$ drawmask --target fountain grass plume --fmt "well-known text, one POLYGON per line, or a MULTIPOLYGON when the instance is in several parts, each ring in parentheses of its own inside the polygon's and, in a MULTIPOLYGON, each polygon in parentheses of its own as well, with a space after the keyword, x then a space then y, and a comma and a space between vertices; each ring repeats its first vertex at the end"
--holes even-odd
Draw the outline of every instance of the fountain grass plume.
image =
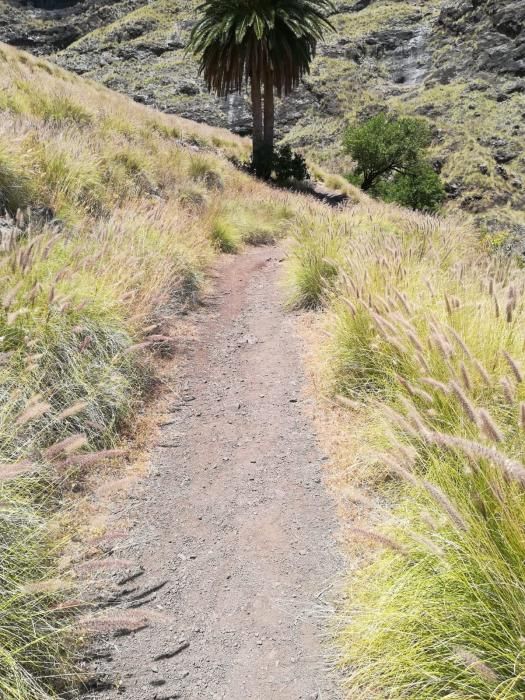
MULTIPOLYGON (((367 542, 369 552, 360 570, 352 572, 337 633, 341 666, 347 682, 348 696, 359 700, 452 697, 462 700, 521 700, 525 692, 525 673, 521 664, 525 623, 525 586, 523 582, 525 497, 525 465, 521 464, 525 445, 525 417, 522 369, 525 353, 521 329, 525 321, 521 295, 525 277, 519 265, 495 260, 484 251, 475 232, 466 225, 405 212, 379 204, 362 205, 332 214, 326 225, 339 231, 341 254, 330 287, 318 286, 327 314, 328 333, 319 350, 323 353, 327 388, 353 405, 347 428, 351 435, 357 420, 368 427, 351 444, 351 462, 361 483, 374 484, 390 505, 389 515, 383 507, 379 533, 364 526, 358 536, 367 542), (400 457, 400 444, 415 455, 408 467, 400 457), (375 541, 378 552, 370 556, 375 541)), ((310 220, 309 256, 316 236, 324 236, 319 221, 310 220)), ((302 241, 299 237, 291 254, 300 262, 302 241)))

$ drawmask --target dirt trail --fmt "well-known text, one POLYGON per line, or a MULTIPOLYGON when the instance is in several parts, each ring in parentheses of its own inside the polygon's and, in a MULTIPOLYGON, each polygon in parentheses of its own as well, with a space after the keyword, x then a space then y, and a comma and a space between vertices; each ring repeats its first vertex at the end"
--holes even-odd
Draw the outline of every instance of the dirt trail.
POLYGON ((112 640, 112 659, 99 668, 122 677, 122 689, 98 692, 92 698, 142 700, 175 698, 241 700, 333 700, 339 697, 326 660, 322 638, 336 574, 341 569, 334 538, 336 527, 334 507, 322 483, 322 456, 309 421, 298 337, 294 330, 294 317, 282 311, 282 297, 278 283, 283 255, 278 248, 260 248, 218 263, 215 291, 196 317, 198 335, 193 351, 183 358, 178 380, 180 397, 171 407, 170 424, 164 427, 153 455, 151 478, 132 496, 131 517, 134 523, 125 556, 139 561, 146 573, 137 580, 142 591, 164 583, 145 606, 167 616, 167 620, 136 633, 112 640), (173 656, 155 661, 161 654, 173 656))

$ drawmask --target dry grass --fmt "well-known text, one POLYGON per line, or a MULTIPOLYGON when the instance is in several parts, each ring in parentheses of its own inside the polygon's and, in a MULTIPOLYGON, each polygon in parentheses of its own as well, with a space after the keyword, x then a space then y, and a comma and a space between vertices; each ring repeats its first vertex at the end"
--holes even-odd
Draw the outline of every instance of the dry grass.
POLYGON ((339 637, 341 664, 347 675, 349 698, 435 698, 519 700, 525 691, 525 674, 522 667, 525 591, 522 572, 525 549, 523 535, 525 467, 522 462, 525 438, 522 425, 525 355, 523 331, 525 276, 516 263, 488 255, 474 231, 461 222, 421 216, 380 204, 362 202, 361 206, 320 218, 311 212, 299 219, 290 273, 294 300, 312 289, 311 278, 317 279, 318 305, 326 305, 325 328, 317 349, 324 368, 323 389, 346 413, 348 439, 336 438, 346 467, 337 484, 351 504, 346 514, 359 522, 348 530, 348 538, 365 559, 359 573, 352 572, 339 637), (337 259, 326 268, 325 236, 338 239, 337 259), (371 528, 358 520, 363 507, 365 520, 377 523, 371 528), (365 487, 364 494, 355 494, 355 482, 365 487))
POLYGON ((234 232, 237 248, 264 229, 269 237, 281 236, 290 213, 287 197, 271 192, 232 167, 225 156, 245 157, 249 143, 220 130, 211 129, 155 112, 4 45, 0 49, 0 208, 6 212, 2 223, 0 343, 0 435, 3 467, 0 471, 0 535, 2 539, 2 623, 0 627, 0 695, 7 700, 37 700, 58 695, 76 677, 71 666, 75 634, 68 632, 75 609, 68 586, 45 584, 58 579, 68 579, 66 558, 61 559, 62 574, 57 575, 57 560, 70 533, 63 527, 77 518, 60 507, 65 503, 76 506, 71 486, 89 482, 98 464, 122 460, 113 448, 147 392, 154 372, 153 356, 170 354, 182 338, 165 336, 165 317, 196 298, 206 269, 221 246, 215 233, 220 224, 234 232))

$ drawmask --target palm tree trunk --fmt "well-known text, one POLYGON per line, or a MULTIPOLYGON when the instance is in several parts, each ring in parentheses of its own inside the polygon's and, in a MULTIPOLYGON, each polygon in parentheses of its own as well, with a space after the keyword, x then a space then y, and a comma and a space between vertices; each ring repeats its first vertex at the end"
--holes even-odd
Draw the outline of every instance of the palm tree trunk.
POLYGON ((275 110, 274 85, 274 78, 272 70, 270 66, 266 71, 264 85, 264 147, 266 166, 265 178, 271 177, 274 155, 275 110))
POLYGON ((257 176, 264 176, 264 145, 263 122, 261 83, 259 76, 252 75, 251 80, 251 95, 252 107, 253 129, 252 141, 253 153, 253 168, 257 176))

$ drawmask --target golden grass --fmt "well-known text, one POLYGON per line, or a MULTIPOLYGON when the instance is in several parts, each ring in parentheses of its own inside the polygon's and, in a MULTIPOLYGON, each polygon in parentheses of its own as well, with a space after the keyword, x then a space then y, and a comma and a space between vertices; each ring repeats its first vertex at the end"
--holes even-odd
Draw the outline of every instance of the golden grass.
POLYGON ((339 628, 340 663, 347 677, 348 697, 385 699, 450 697, 459 700, 519 700, 525 691, 525 673, 522 666, 525 590, 522 573, 525 548, 523 533, 525 472, 524 391, 525 344, 523 335, 525 275, 514 261, 488 255, 474 230, 463 222, 419 215, 370 201, 345 212, 328 214, 323 218, 307 213, 299 219, 290 269, 293 300, 312 289, 311 279, 315 278, 319 304, 327 307, 324 342, 317 347, 324 359, 324 391, 347 410, 348 440, 335 436, 344 450, 345 473, 338 480, 348 504, 348 538, 365 559, 360 570, 351 574, 339 628), (338 240, 337 259, 327 261, 324 250, 326 235, 338 240), (365 492, 354 491, 356 482, 365 492), (365 508, 364 522, 358 515, 365 508))
MULTIPOLYGON (((289 196, 270 191, 233 167, 227 157, 245 158, 250 144, 228 133, 155 112, 4 45, 0 49, 0 206, 5 212, 2 223, 0 342, 0 437, 2 448, 0 529, 3 551, 0 573, 3 594, 0 633, 0 696, 15 700, 47 700, 76 679, 71 659, 77 642, 68 631, 75 608, 64 558, 57 572, 57 559, 69 534, 62 525, 77 518, 61 510, 61 502, 75 505, 70 486, 91 482, 90 475, 97 464, 120 459, 113 449, 123 426, 128 425, 147 390, 154 367, 151 353, 170 354, 175 339, 158 330, 166 326, 165 317, 197 295, 209 264, 222 246, 215 233, 221 226, 235 238, 236 249, 265 233, 267 239, 282 236, 290 215, 289 196)), ((80 572, 83 552, 77 552, 70 563, 80 572)))

